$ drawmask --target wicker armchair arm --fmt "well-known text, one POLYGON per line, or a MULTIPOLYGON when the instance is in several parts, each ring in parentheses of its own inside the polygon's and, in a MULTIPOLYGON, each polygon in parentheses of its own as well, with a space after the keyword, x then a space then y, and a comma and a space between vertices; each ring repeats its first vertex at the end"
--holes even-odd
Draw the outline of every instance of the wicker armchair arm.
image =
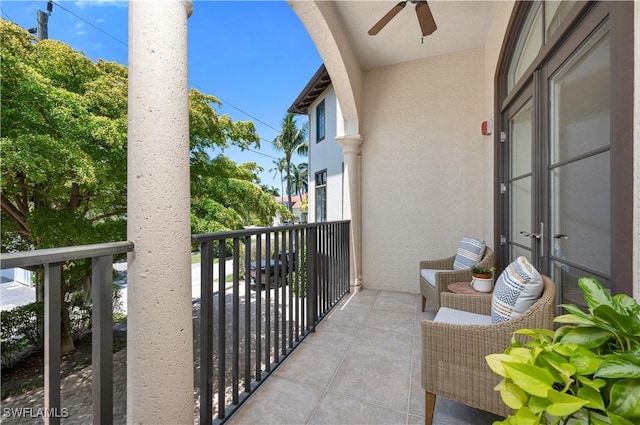
POLYGON ((420 269, 426 269, 447 270, 453 270, 453 263, 456 255, 450 257, 436 260, 424 260, 419 262, 420 269))
POLYGON ((448 292, 444 292, 440 294, 441 296, 441 307, 445 307, 485 315, 490 315, 492 297, 490 296, 477 294, 457 294, 448 292))

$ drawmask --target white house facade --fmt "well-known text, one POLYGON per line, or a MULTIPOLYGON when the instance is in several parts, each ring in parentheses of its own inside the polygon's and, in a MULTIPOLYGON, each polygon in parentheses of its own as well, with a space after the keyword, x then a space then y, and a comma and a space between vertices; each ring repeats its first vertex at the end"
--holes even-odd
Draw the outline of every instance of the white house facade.
POLYGON ((317 222, 341 220, 345 218, 344 198, 345 194, 344 185, 344 167, 342 147, 336 141, 338 121, 342 117, 335 92, 325 67, 323 64, 315 74, 290 108, 289 112, 307 115, 309 126, 309 167, 309 203, 308 222, 317 222))

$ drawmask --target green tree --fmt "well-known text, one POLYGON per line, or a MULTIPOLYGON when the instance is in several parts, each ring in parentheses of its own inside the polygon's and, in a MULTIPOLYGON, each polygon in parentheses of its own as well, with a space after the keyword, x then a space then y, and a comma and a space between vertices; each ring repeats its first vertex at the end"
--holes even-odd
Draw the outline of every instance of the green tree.
MULTIPOLYGON (((127 68, 119 64, 100 60, 95 62, 63 43, 51 40, 37 41, 23 29, 4 20, 0 20, 1 123, 0 146, 2 161, 0 188, 1 220, 0 244, 3 252, 68 246, 126 239, 127 111, 127 68)), ((230 117, 217 114, 215 109, 220 103, 215 97, 191 90, 189 94, 190 120, 191 169, 193 197, 192 226, 195 231, 235 230, 253 219, 262 224, 279 206, 259 188, 256 164, 238 165, 221 155, 211 160, 209 152, 232 144, 242 147, 257 146, 259 139, 252 122, 233 122, 230 117)), ((65 266, 64 292, 72 292, 89 279, 89 263, 73 262, 65 266)), ((62 301, 63 353, 73 350, 69 322, 67 301, 62 301)))
MULTIPOLYGON (((271 168, 269 171, 273 173, 273 177, 275 178, 279 175, 281 186, 281 191, 280 191, 282 198, 280 199, 284 199, 284 183, 283 174, 282 174, 285 168, 285 162, 284 158, 281 158, 277 160, 273 160, 272 163, 274 164, 274 168, 271 168)), ((280 204, 284 204, 282 200, 280 204)), ((281 195, 277 195, 275 196, 279 196, 281 195)))
POLYGON ((293 154, 306 155, 308 148, 308 141, 306 141, 307 129, 307 123, 298 129, 294 114, 288 113, 282 120, 280 133, 275 139, 273 143, 275 149, 284 153, 284 170, 286 173, 288 204, 289 211, 292 211, 291 192, 292 194, 291 175, 291 162, 293 154))
POLYGON ((293 192, 302 198, 302 196, 308 192, 308 164, 305 162, 297 164, 292 164, 292 170, 291 174, 292 180, 293 192))

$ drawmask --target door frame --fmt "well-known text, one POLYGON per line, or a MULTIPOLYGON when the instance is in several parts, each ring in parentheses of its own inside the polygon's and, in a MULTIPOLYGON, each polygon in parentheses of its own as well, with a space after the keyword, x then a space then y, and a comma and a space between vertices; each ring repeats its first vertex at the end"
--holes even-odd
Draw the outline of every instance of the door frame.
MULTIPOLYGON (((507 73, 520 31, 533 2, 516 2, 505 35, 496 70, 495 79, 494 115, 498 124, 494 137, 494 237, 496 248, 496 267, 501 271, 506 265, 506 251, 501 239, 508 216, 505 198, 501 193, 500 186, 505 180, 507 170, 501 166, 505 154, 499 134, 507 128, 503 120, 503 112, 522 92, 536 73, 567 43, 567 39, 577 37, 588 38, 590 31, 584 22, 604 13, 609 16, 611 44, 611 130, 610 134, 611 156, 611 289, 613 294, 622 293, 633 295, 633 206, 633 140, 634 26, 634 2, 577 2, 551 38, 540 50, 521 80, 517 82, 510 92, 507 91, 507 73)), ((534 136, 548 127, 547 118, 537 111, 540 122, 534 124, 534 136)), ((532 152, 536 168, 544 160, 539 153, 532 152)), ((544 215, 548 214, 548 207, 542 206, 539 211, 544 215)), ((534 96, 544 87, 537 87, 534 79, 534 96)), ((547 263, 540 272, 548 274, 547 263)))

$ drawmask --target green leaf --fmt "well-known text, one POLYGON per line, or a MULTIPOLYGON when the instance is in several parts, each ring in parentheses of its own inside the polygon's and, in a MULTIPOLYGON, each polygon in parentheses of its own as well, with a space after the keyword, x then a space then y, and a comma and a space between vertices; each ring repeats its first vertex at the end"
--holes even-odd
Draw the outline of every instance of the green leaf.
POLYGON ((553 346, 553 350, 560 355, 569 358, 572 356, 574 352, 580 348, 581 347, 577 344, 573 343, 555 343, 553 346))
POLYGON ((579 388, 576 396, 584 400, 589 400, 585 407, 592 408, 604 411, 605 407, 602 395, 598 390, 593 388, 589 386, 584 386, 579 388))
POLYGON ((597 279, 590 277, 583 277, 578 280, 578 284, 583 292, 584 298, 589 309, 593 311, 598 306, 602 305, 613 306, 612 298, 608 291, 603 287, 597 279))
POLYGON ((548 397, 551 403, 546 410, 550 415, 562 417, 568 416, 576 412, 589 402, 589 401, 552 389, 548 391, 548 397))
POLYGON ((551 402, 547 397, 540 397, 532 396, 529 398, 528 405, 529 409, 536 414, 545 411, 551 402))
POLYGON ((598 347, 605 343, 613 336, 611 332, 602 329, 577 327, 562 337, 561 343, 565 344, 569 344, 573 343, 585 348, 590 349, 598 347))
POLYGON ((592 380, 584 376, 577 376, 577 380, 584 385, 599 390, 605 386, 607 382, 603 379, 597 378, 599 379, 592 380))
POLYGON ((504 361, 502 363, 506 376, 511 379, 527 393, 541 397, 546 397, 549 390, 551 390, 554 381, 553 377, 549 371, 543 368, 533 365, 504 361))
POLYGON ((500 394, 503 401, 507 406, 515 410, 520 409, 524 404, 528 398, 527 394, 519 387, 511 382, 508 382, 505 378, 493 389, 500 391, 500 394))
POLYGON ((607 415, 610 420, 612 425, 637 425, 637 422, 633 422, 620 416, 608 411, 607 410, 607 415))
POLYGON ((640 419, 640 379, 621 379, 612 385, 610 393, 610 402, 607 411, 615 414, 627 419, 640 419))
POLYGON ((608 323, 616 329, 617 333, 629 335, 640 336, 640 320, 635 314, 621 314, 613 308, 607 305, 603 305, 595 308, 593 312, 594 316, 608 323))
POLYGON ((606 378, 640 378, 640 359, 637 359, 632 356, 617 355, 604 359, 597 369, 594 374, 595 377, 606 378))
POLYGON ((570 357, 570 361, 576 368, 576 373, 579 375, 592 375, 598 367, 602 362, 603 360, 595 355, 593 352, 583 347, 579 347, 570 357))
POLYGON ((516 420, 515 424, 522 425, 539 425, 541 418, 542 414, 534 414, 532 411, 525 407, 523 407, 516 412, 514 416, 516 420))
POLYGON ((485 356, 485 360, 492 371, 502 377, 507 377, 507 373, 503 366, 503 361, 514 360, 509 355, 501 353, 496 354, 492 354, 485 356))
POLYGON ((623 311, 629 314, 636 315, 640 314, 640 305, 636 300, 629 296, 625 294, 618 294, 613 296, 614 305, 618 305, 620 309, 616 308, 617 311, 623 311))

